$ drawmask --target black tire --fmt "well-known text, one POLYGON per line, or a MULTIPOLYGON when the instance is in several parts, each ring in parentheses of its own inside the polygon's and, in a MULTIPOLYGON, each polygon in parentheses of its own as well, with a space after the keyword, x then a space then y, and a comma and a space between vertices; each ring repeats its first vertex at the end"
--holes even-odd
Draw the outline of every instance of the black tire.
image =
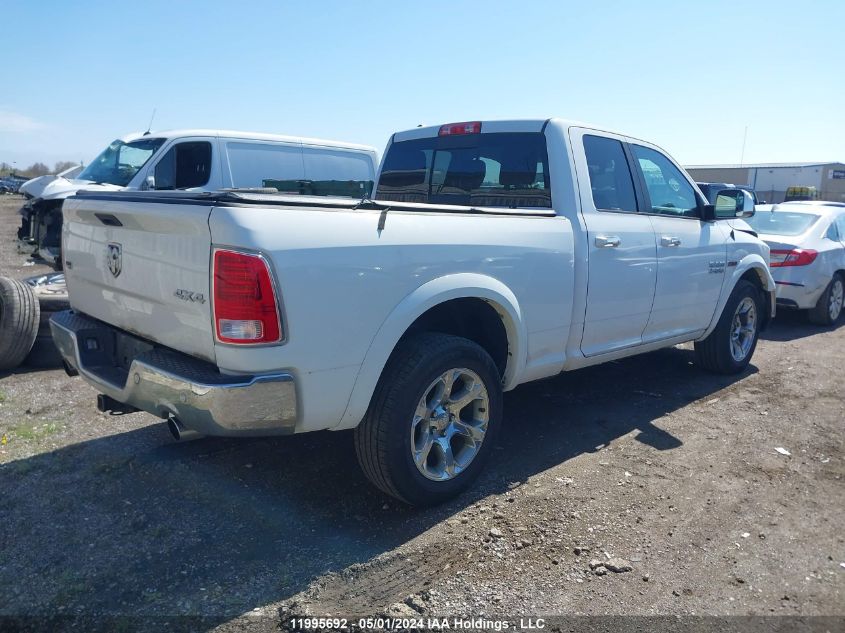
POLYGON ((695 342, 695 358, 698 365, 714 373, 729 375, 739 373, 747 367, 755 351, 763 318, 764 301, 760 289, 752 283, 745 280, 740 280, 733 290, 726 303, 715 329, 703 341, 695 342), (746 298, 750 298, 754 303, 756 314, 756 326, 750 347, 742 360, 736 360, 731 352, 731 332, 735 313, 738 307, 746 298))
POLYGON ((819 299, 815 307, 808 311, 808 318, 811 323, 824 326, 832 326, 836 324, 840 317, 842 312, 842 306, 840 301, 839 311, 834 318, 830 313, 830 302, 834 287, 838 283, 841 289, 845 288, 845 280, 840 273, 835 273, 831 281, 819 299))
POLYGON ((433 505, 454 497, 467 488, 479 474, 493 449, 501 423, 502 407, 501 377, 495 364, 487 352, 474 342, 461 337, 436 333, 422 333, 400 343, 385 367, 365 417, 355 431, 356 452, 362 469, 369 480, 382 491, 411 505, 433 505), (418 404, 428 386, 447 370, 464 367, 475 373, 481 380, 488 394, 488 412, 487 430, 475 456, 462 472, 445 481, 434 481, 425 477, 417 467, 411 454, 411 423, 418 404))
POLYGON ((37 335, 33 345, 29 353, 24 360, 22 364, 28 367, 40 369, 57 368, 62 367, 62 357, 53 340, 49 321, 55 311, 47 311, 43 303, 39 302, 41 310, 37 335))
POLYGON ((40 307, 31 287, 26 284, 16 280, 0 277, 0 371, 6 371, 17 367, 26 357, 32 348, 38 332, 40 317, 40 307))

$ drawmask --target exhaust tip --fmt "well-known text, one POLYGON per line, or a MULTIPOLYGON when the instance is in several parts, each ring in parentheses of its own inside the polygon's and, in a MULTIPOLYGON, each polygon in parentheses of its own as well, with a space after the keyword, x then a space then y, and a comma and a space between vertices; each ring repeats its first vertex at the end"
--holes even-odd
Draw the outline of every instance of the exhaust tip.
POLYGON ((201 435, 195 431, 185 428, 183 424, 174 416, 170 416, 167 420, 167 426, 170 432, 176 441, 187 441, 199 438, 201 435))
POLYGON ((169 417, 166 422, 168 429, 175 440, 180 441, 180 430, 175 418, 169 417))

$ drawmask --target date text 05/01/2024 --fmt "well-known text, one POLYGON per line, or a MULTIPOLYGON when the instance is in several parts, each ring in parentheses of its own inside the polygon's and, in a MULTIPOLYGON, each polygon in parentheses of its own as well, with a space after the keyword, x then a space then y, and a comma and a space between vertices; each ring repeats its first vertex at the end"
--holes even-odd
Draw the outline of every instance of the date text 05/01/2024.
POLYGON ((384 631, 399 630, 451 630, 466 631, 541 630, 545 628, 545 620, 541 618, 520 618, 516 621, 480 618, 403 618, 381 617, 360 618, 356 621, 345 618, 317 617, 295 617, 288 622, 294 630, 380 630, 384 631))

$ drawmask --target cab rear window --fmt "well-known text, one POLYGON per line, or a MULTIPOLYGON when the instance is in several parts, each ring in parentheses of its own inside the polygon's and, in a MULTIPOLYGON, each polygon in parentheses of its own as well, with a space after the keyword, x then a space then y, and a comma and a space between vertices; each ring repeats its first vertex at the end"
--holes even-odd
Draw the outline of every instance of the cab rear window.
POLYGON ((532 207, 551 208, 551 194, 545 136, 540 133, 484 133, 467 135, 442 136, 396 142, 391 145, 386 155, 375 199, 405 202, 512 208, 532 207))

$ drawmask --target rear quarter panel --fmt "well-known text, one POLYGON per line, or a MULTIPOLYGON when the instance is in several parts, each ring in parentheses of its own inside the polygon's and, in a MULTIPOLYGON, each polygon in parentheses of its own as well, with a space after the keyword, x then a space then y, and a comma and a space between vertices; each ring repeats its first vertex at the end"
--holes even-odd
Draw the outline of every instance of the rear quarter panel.
POLYGON ((380 212, 273 207, 215 207, 210 218, 211 238, 215 246, 245 247, 263 252, 271 258, 281 291, 287 342, 283 346, 247 349, 222 345, 215 346, 218 365, 225 370, 257 372, 285 369, 296 374, 301 405, 299 431, 337 427, 343 417, 343 426, 355 426, 363 414, 387 357, 407 326, 430 306, 452 298, 479 296, 512 304, 501 310, 519 322, 510 329, 525 337, 511 346, 520 352, 508 374, 509 387, 538 365, 548 366, 547 374, 554 373, 562 363, 562 349, 569 331, 573 285, 573 236, 567 218, 390 211, 384 218, 384 228, 379 230, 380 212), (358 396, 350 403, 353 387, 358 396))

